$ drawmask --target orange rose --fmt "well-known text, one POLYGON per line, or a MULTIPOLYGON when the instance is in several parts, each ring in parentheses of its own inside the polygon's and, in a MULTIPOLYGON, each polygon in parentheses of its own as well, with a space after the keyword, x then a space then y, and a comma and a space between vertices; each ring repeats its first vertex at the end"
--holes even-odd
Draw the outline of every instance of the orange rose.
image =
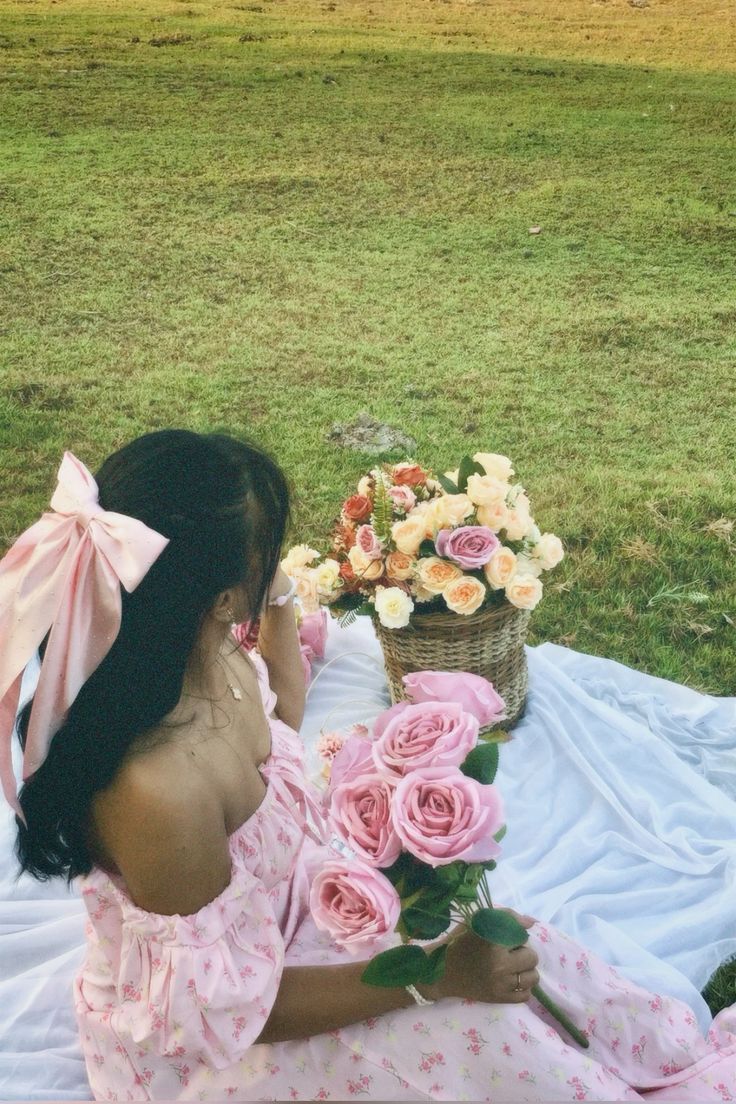
POLYGON ((392 477, 394 484, 412 486, 423 484, 426 482, 427 474, 419 465, 406 463, 402 463, 394 466, 392 473, 392 477))
POLYGON ((412 576, 416 561, 409 555, 399 551, 393 551, 387 556, 385 568, 386 574, 390 579, 399 581, 408 579, 412 576))
POLYGON ((354 494, 345 501, 342 508, 346 517, 354 521, 362 521, 369 517, 372 511, 372 502, 366 495, 358 494, 354 494))

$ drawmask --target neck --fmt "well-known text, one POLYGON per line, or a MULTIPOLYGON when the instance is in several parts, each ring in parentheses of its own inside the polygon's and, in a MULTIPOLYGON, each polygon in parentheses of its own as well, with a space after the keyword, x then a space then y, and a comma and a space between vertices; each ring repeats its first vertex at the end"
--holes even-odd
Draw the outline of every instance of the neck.
POLYGON ((223 646, 229 631, 229 627, 209 618, 203 626, 188 661, 184 677, 182 692, 194 696, 216 700, 223 696, 228 686, 228 680, 224 669, 219 661, 223 646))

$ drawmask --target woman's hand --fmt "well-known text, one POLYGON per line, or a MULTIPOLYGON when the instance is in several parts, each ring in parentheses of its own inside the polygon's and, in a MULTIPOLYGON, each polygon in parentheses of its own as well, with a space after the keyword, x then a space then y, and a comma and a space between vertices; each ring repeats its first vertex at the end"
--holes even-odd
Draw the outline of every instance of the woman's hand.
MULTIPOLYGON (((438 999, 449 997, 475 1000, 487 1003, 522 1003, 529 999, 533 987, 539 983, 540 978, 537 969, 538 955, 527 943, 512 949, 489 943, 467 928, 460 936, 450 937, 444 978, 430 992, 428 987, 420 986, 421 991, 438 999), (520 981, 521 991, 515 991, 520 981)), ((531 917, 523 916, 510 909, 505 909, 527 929, 535 922, 531 917)))

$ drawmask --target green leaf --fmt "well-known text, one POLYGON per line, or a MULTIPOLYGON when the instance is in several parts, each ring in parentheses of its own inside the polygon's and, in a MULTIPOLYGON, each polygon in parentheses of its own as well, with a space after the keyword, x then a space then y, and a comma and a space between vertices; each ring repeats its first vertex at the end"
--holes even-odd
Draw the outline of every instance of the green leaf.
POLYGON ((437 480, 442 486, 445 491, 450 494, 458 494, 458 487, 454 482, 443 475, 438 475, 437 480))
POLYGON ((526 929, 507 912, 496 909, 484 908, 473 914, 471 921, 471 928, 479 936, 489 942, 509 947, 515 947, 526 943, 529 937, 526 929))
POLYGON ((406 929, 411 938, 420 939, 434 939, 447 930, 451 921, 449 906, 444 910, 436 912, 418 905, 414 905, 402 911, 402 918, 406 929))
POLYGON ((426 968, 427 955, 423 949, 414 945, 407 945, 392 948, 379 954, 370 961, 360 977, 365 984, 380 987, 403 987, 421 980, 426 968))
POLYGON ((470 884, 464 883, 455 890, 455 899, 464 902, 472 902, 477 900, 477 884, 470 884))
POLYGON ((420 980, 426 984, 436 984, 444 975, 448 948, 446 943, 426 955, 426 960, 425 969, 420 980))
POLYGON ((488 743, 496 743, 498 744, 508 742, 510 738, 509 734, 503 730, 497 729, 495 730, 483 731, 479 732, 479 740, 488 743))
POLYGON ((499 760, 499 749, 497 743, 484 743, 475 747, 467 756, 460 768, 463 774, 474 779, 483 784, 491 784, 495 777, 499 760))
POLYGON ((499 844, 504 837, 507 831, 507 825, 503 825, 499 830, 493 837, 496 842, 499 844))
POLYGON ((462 460, 459 467, 457 489, 461 493, 465 493, 467 489, 467 484, 469 476, 473 474, 485 475, 485 469, 478 463, 472 460, 472 458, 466 455, 462 460))
POLYGON ((456 887, 463 882, 465 873, 467 869, 467 864, 460 859, 452 863, 435 868, 435 878, 438 884, 449 892, 454 891, 456 887))

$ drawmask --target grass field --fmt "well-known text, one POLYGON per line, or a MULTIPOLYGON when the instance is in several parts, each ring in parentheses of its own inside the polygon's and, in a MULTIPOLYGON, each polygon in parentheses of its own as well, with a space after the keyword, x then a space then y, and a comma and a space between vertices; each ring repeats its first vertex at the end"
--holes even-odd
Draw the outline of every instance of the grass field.
MULTIPOLYGON (((7 545, 46 505, 62 450, 69 447, 93 469, 108 452, 141 431, 171 425, 247 431, 274 450, 301 492, 294 537, 316 541, 369 459, 325 442, 330 426, 364 410, 415 435, 418 459, 443 470, 474 449, 508 453, 528 490, 540 528, 558 533, 568 550, 533 618, 530 644, 550 639, 716 694, 736 694, 736 533, 735 327, 736 191, 733 170, 735 92, 731 5, 708 0, 601 0, 296 2, 222 3, 187 0, 0 0, 0 543, 7 545)), ((734 982, 727 972, 713 1000, 725 1002, 734 982)))

